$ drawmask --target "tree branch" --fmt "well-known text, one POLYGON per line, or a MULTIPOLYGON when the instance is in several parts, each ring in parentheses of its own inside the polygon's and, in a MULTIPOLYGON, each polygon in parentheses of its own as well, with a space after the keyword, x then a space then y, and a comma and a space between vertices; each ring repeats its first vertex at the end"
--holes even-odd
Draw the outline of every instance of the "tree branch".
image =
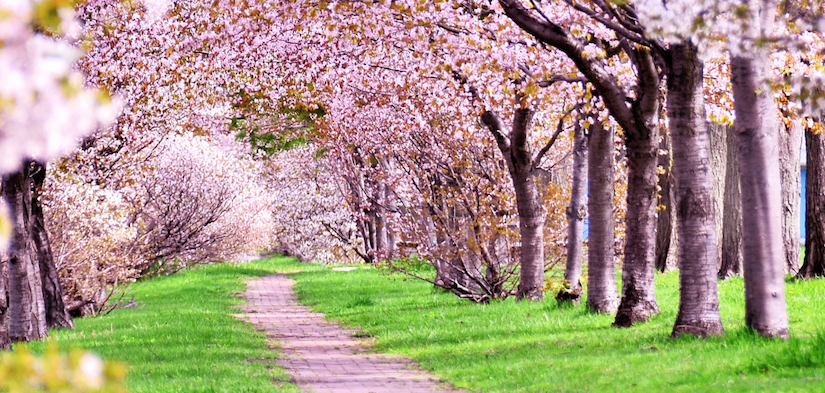
POLYGON ((503 124, 500 118, 494 113, 492 111, 486 110, 481 117, 482 122, 493 135, 500 149, 505 156, 508 154, 511 148, 508 136, 503 130, 504 128, 503 124))
POLYGON ((604 17, 597 12, 591 9, 586 7, 581 4, 571 0, 565 0, 566 3, 575 9, 581 12, 612 30, 618 35, 640 44, 647 45, 647 40, 641 35, 627 29, 623 26, 612 21, 604 17))
POLYGON ((582 103, 580 103, 575 106, 569 110, 564 113, 560 118, 555 131, 553 135, 549 141, 542 148, 537 154, 534 158, 532 162, 532 169, 538 168, 542 160, 545 155, 554 144, 561 133, 564 129, 564 119, 570 114, 574 111, 579 109, 582 107, 582 103))
POLYGON ((595 88, 619 125, 628 132, 635 132, 636 126, 632 112, 625 102, 626 96, 623 90, 617 83, 614 76, 606 70, 600 60, 585 58, 584 44, 567 30, 557 24, 540 20, 535 17, 521 4, 520 0, 498 0, 500 4, 508 17, 524 30, 543 43, 558 49, 567 55, 575 64, 579 70, 595 88))

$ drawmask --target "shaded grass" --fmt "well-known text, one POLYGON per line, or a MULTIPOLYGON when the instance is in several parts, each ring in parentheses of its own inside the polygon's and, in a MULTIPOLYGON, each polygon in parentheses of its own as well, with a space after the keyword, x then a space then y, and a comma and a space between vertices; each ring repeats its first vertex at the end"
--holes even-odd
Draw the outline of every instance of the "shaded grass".
POLYGON ((304 303, 373 337, 376 350, 405 355, 457 386, 473 391, 496 392, 596 392, 721 391, 740 392, 763 391, 825 391, 825 367, 816 361, 803 368, 795 360, 794 343, 815 345, 805 353, 821 350, 816 343, 810 344, 821 325, 819 319, 825 312, 825 281, 790 281, 787 286, 792 342, 766 340, 754 335, 744 327, 743 280, 735 278, 720 283, 720 311, 728 334, 724 337, 697 339, 691 337, 669 338, 678 307, 678 273, 657 275, 657 296, 662 312, 647 323, 625 329, 611 328, 612 316, 591 314, 582 307, 561 307, 552 299, 537 303, 517 302, 510 299, 485 305, 473 304, 434 289, 430 285, 398 275, 383 275, 371 268, 341 273, 304 264, 313 270, 292 275, 298 282, 296 289, 304 303))
MULTIPOLYGON (((125 299, 133 296, 139 307, 130 309, 117 309, 105 316, 75 320, 76 330, 55 330, 49 339, 57 341, 62 349, 79 348, 90 350, 106 359, 124 362, 128 367, 127 389, 132 392, 298 392, 298 388, 288 382, 288 378, 275 364, 276 352, 269 350, 264 334, 254 331, 252 326, 234 318, 231 314, 240 312, 231 308, 244 302, 242 298, 229 295, 244 291, 243 279, 275 273, 276 269, 289 271, 295 263, 283 258, 276 263, 256 262, 238 265, 225 264, 202 267, 174 275, 130 284, 125 299)), ((34 343, 30 346, 36 351, 42 351, 45 345, 41 343, 34 343)))

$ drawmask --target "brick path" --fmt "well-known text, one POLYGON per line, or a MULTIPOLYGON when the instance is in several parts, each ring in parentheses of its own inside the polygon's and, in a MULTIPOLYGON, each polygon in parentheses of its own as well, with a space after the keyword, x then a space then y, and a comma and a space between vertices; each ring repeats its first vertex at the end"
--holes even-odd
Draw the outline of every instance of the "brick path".
POLYGON ((282 275, 272 275, 250 281, 244 295, 249 303, 240 308, 248 313, 236 315, 266 330, 269 339, 279 343, 284 356, 277 361, 293 378, 294 382, 306 392, 325 393, 408 393, 457 392, 431 375, 424 373, 411 360, 387 355, 365 353, 365 343, 353 337, 354 331, 342 329, 337 323, 325 321, 323 314, 311 312, 309 308, 298 303, 293 290, 294 281, 282 275))

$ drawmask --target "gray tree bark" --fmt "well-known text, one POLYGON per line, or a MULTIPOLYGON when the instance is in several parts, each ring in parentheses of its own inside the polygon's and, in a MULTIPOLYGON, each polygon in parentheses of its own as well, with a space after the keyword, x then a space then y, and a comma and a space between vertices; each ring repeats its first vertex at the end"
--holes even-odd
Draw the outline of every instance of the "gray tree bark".
POLYGON ((583 236, 584 220, 587 215, 587 190, 588 156, 588 138, 583 127, 577 125, 575 129, 573 153, 572 186, 570 204, 566 210, 566 214, 568 222, 567 251, 565 279, 569 285, 569 291, 559 293, 557 299, 561 301, 569 301, 579 304, 582 288, 580 281, 582 271, 583 247, 583 236))
POLYGON ((0 250, 0 350, 6 350, 11 349, 11 342, 9 334, 9 308, 8 295, 8 258, 4 250, 0 250))
POLYGON ((59 328, 63 327, 74 328, 74 323, 63 301, 63 290, 54 261, 47 230, 42 206, 38 198, 46 179, 46 168, 44 164, 33 161, 30 163, 33 186, 31 205, 31 224, 36 256, 41 275, 41 281, 46 317, 47 328, 59 328))
POLYGON ((387 187, 383 182, 379 181, 375 186, 376 190, 376 197, 374 201, 372 201, 372 210, 376 213, 374 214, 375 228, 375 243, 376 255, 380 261, 390 257, 389 241, 388 230, 386 220, 387 211, 384 205, 387 191, 387 187))
POLYGON ((532 170, 532 157, 528 140, 528 132, 533 114, 532 110, 522 108, 516 111, 511 132, 511 157, 507 162, 512 162, 511 171, 517 202, 521 239, 521 270, 517 298, 534 301, 543 299, 542 289, 544 282, 544 256, 543 227, 545 219, 541 199, 532 170))
POLYGON ((727 142, 727 126, 711 123, 708 126, 710 134, 711 164, 712 170, 714 197, 714 219, 718 241, 717 244, 717 257, 718 269, 721 269, 722 261, 723 238, 725 207, 726 177, 728 160, 727 159, 729 153, 727 142))
POLYGON ((665 172, 658 176, 659 194, 659 200, 656 235, 656 269, 661 272, 677 269, 677 263, 676 252, 678 245, 678 234, 675 229, 676 227, 676 215, 674 211, 674 205, 675 198, 672 185, 673 181, 672 174, 672 148, 671 135, 669 132, 662 135, 660 149, 667 151, 667 155, 659 155, 658 160, 658 166, 662 168, 665 172))
POLYGON ((796 277, 805 278, 821 277, 825 276, 825 135, 806 132, 807 156, 806 189, 806 238, 804 262, 796 277))
POLYGON ((734 126, 737 135, 743 214, 744 263, 746 326, 763 336, 789 338, 784 277, 785 263, 782 236, 782 215, 781 180, 779 170, 779 154, 778 115, 773 96, 765 82, 770 72, 770 47, 758 44, 760 37, 770 36, 776 11, 776 2, 771 0, 749 0, 748 5, 750 16, 743 36, 753 47, 731 57, 731 78, 736 118, 734 126))
POLYGON ((742 274, 743 270, 742 214, 742 202, 740 186, 739 164, 737 154, 736 136, 731 127, 719 125, 727 144, 724 184, 724 192, 723 203, 724 207, 723 218, 721 267, 718 273, 719 278, 724 279, 742 274))
MULTIPOLYGON (((654 106, 657 114, 648 113, 652 108, 643 109, 640 107, 635 110, 639 117, 648 119, 652 122, 638 122, 635 132, 624 131, 627 150, 628 176, 626 224, 626 236, 622 277, 622 294, 621 301, 613 326, 628 327, 637 322, 644 322, 660 311, 656 301, 654 281, 655 275, 657 183, 658 143, 658 94, 654 106)), ((658 79, 644 83, 655 83, 658 93, 658 79)), ((640 106, 641 102, 633 105, 640 106)))
POLYGON ((699 336, 722 335, 724 331, 719 313, 717 285, 717 233, 715 216, 713 179, 710 156, 710 133, 705 119, 703 87, 703 64, 698 57, 698 49, 689 41, 671 45, 672 64, 668 77, 668 114, 673 141, 673 172, 676 200, 677 232, 690 241, 680 242, 678 249, 678 257, 680 272, 680 307, 671 335, 676 336, 686 334, 699 336))
POLYGON ((588 173, 590 195, 588 199, 588 207, 590 222, 588 245, 588 257, 587 308, 599 313, 614 313, 618 310, 619 300, 615 277, 614 221, 613 216, 614 205, 613 201, 614 187, 614 132, 612 126, 604 130, 599 120, 591 126, 589 138, 588 173))
POLYGON ((12 341, 32 341, 41 339, 47 336, 47 328, 42 285, 39 268, 34 252, 34 246, 32 240, 31 209, 31 191, 32 187, 29 166, 26 161, 19 171, 3 176, 3 193, 10 207, 14 228, 9 254, 9 336, 12 341))
POLYGON ((782 233, 784 248, 785 274, 796 274, 800 267, 800 193, 801 187, 800 156, 801 144, 804 130, 800 121, 793 121, 789 127, 781 121, 779 126, 780 138, 780 169, 782 196, 782 233))

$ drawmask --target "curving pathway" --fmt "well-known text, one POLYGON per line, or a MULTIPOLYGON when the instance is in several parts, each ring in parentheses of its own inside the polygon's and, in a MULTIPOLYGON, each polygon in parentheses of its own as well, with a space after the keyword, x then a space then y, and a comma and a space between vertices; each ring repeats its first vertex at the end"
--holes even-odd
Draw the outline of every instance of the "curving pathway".
POLYGON ((324 314, 309 311, 308 307, 299 304, 293 290, 294 281, 282 275, 271 275, 249 281, 244 295, 249 303, 239 308, 247 313, 235 315, 266 331, 269 339, 279 343, 284 356, 276 361, 293 377, 293 381, 306 392, 325 393, 379 393, 384 392, 403 393, 464 392, 452 389, 434 376, 421 371, 416 364, 406 358, 366 352, 366 342, 353 337, 354 331, 343 329, 335 322, 324 321, 324 314))

